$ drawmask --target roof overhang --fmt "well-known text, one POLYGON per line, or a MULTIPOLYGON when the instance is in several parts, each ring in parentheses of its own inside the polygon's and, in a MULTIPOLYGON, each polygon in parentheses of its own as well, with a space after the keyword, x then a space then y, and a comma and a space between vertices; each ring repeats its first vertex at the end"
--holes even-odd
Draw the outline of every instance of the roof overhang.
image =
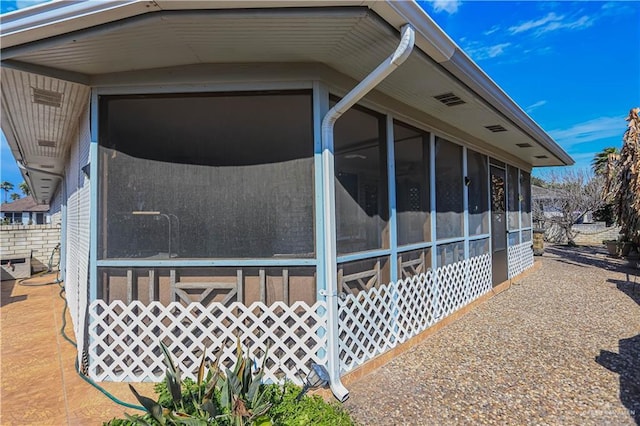
MULTIPOLYGON (((409 22, 416 30, 416 48, 407 62, 378 86, 377 91, 423 113, 426 120, 457 128, 471 139, 481 141, 530 166, 573 165, 571 157, 550 137, 472 61, 446 35, 415 2, 346 0, 336 1, 225 1, 213 2, 157 0, 153 2, 141 1, 97 2, 51 2, 3 15, 0 33, 2 64, 2 125, 15 157, 35 169, 47 164, 49 172, 61 173, 80 116, 86 107, 90 88, 115 82, 136 73, 227 64, 314 64, 332 69, 354 80, 361 80, 396 47, 400 27, 409 22), (33 103, 36 88, 60 93, 64 102, 58 108, 33 103), (448 107, 433 97, 452 91, 466 103, 448 107), (42 146, 38 141, 56 142, 57 148, 42 146), (505 130, 493 133, 489 128, 505 130)), ((48 200, 36 178, 38 173, 29 173, 27 177, 40 201, 48 200)))

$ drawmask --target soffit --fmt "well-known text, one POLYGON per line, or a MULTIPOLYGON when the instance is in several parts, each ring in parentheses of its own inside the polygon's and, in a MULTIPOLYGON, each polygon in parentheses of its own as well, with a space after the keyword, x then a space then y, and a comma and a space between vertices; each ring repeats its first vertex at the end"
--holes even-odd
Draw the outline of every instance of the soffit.
MULTIPOLYGON (((362 79, 397 48, 399 33, 367 8, 342 7, 336 8, 174 11, 150 13, 20 46, 3 49, 4 65, 38 69, 43 74, 53 75, 57 72, 84 77, 87 84, 103 75, 198 64, 259 63, 322 63, 356 80, 362 79)), ((513 155, 534 166, 561 165, 562 161, 538 143, 514 123, 508 120, 421 51, 416 48, 407 61, 378 86, 377 90, 424 113, 426 117, 433 117, 513 155), (448 108, 433 97, 451 91, 466 103, 448 108), (501 125, 507 132, 492 133, 484 126, 501 125), (518 148, 517 143, 533 145, 529 148, 518 148), (535 156, 548 156, 544 160, 535 156)), ((42 134, 65 133, 71 125, 60 125, 53 130, 46 120, 63 119, 65 114, 52 112, 48 116, 37 117, 34 110, 24 116, 19 139, 29 145, 36 135, 28 128, 35 119, 42 134)), ((22 93, 13 93, 15 103, 29 110, 24 99, 29 99, 26 80, 39 79, 34 73, 16 80, 16 72, 7 73, 13 83, 2 87, 22 87, 22 93)), ((87 86, 68 84, 69 99, 75 99, 81 86, 86 100, 87 86)), ((31 156, 44 151, 36 147, 24 148, 31 156)), ((48 85, 62 84, 61 80, 50 78, 48 85)), ((13 105, 5 105, 3 96, 3 111, 12 111, 13 105)))
MULTIPOLYGON (((28 167, 43 170, 49 173, 60 174, 64 172, 64 164, 70 146, 75 139, 80 114, 87 107, 89 96, 89 87, 45 76, 8 69, 3 67, 1 71, 2 117, 2 127, 16 160, 24 162, 28 167), (33 94, 41 95, 46 94, 60 94, 60 106, 56 106, 38 103, 33 94)), ((59 180, 45 173, 29 172, 23 174, 37 200, 43 202, 49 202, 54 193, 59 180)))

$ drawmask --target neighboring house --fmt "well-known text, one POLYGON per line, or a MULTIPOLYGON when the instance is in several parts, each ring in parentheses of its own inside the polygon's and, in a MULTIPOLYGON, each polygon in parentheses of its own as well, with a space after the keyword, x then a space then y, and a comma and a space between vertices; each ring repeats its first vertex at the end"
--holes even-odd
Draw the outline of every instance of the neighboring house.
POLYGON ((460 50, 414 1, 317 1, 157 2, 52 2, 2 16, 2 127, 36 199, 60 207, 63 227, 64 279, 83 367, 96 380, 162 380, 163 368, 157 340, 165 342, 183 365, 195 369, 203 346, 224 348, 222 361, 228 363, 236 336, 258 357, 269 347, 266 378, 299 382, 311 362, 328 366, 333 393, 342 401, 348 394, 339 377, 418 334, 532 265, 530 172, 533 167, 573 164, 573 160, 460 50))
MULTIPOLYGON (((538 222, 538 226, 544 226, 543 222, 547 221, 552 222, 554 218, 561 218, 564 216, 563 207, 569 195, 565 192, 551 188, 547 188, 535 185, 532 185, 531 188, 534 217, 534 222, 538 222)), ((593 212, 588 212, 582 215, 582 212, 575 212, 575 217, 579 217, 576 223, 593 223, 593 212)))
POLYGON ((4 219, 3 223, 8 224, 21 224, 25 225, 36 224, 47 224, 51 222, 51 219, 49 213, 49 205, 39 203, 31 196, 27 196, 8 203, 3 203, 0 207, 0 213, 4 219))

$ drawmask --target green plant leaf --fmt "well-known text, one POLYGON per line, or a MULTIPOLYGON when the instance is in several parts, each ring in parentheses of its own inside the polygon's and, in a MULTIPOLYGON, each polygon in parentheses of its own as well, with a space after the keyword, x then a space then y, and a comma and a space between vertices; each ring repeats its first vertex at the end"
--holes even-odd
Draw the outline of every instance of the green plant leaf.
POLYGON ((182 398, 181 384, 178 378, 171 372, 167 369, 166 376, 167 387, 171 394, 173 402, 176 404, 180 402, 182 398))
POLYGON ((230 384, 228 379, 229 378, 225 379, 220 388, 220 403, 223 408, 231 409, 231 399, 230 384))
POLYGON ((135 425, 146 426, 152 426, 142 418, 139 416, 132 416, 125 413, 124 415, 126 419, 135 425))
POLYGON ((180 425, 191 426, 205 426, 209 423, 206 420, 197 418, 184 413, 176 412, 171 415, 171 420, 173 420, 176 424, 180 425))
POLYGON ((245 368, 242 375, 241 379, 242 391, 241 391, 243 396, 247 395, 250 386, 252 382, 252 362, 248 355, 245 361, 245 368))
POLYGON ((254 419, 253 420, 253 425, 256 426, 272 426, 272 421, 270 417, 262 415, 254 419))
POLYGON ((198 371, 197 380, 197 384, 199 388, 202 384, 204 376, 205 369, 206 355, 206 348, 203 348, 203 352, 201 362, 198 371))
POLYGON ((206 412, 209 416, 210 417, 215 417, 220 414, 217 409, 216 405, 209 399, 205 399, 203 403, 199 407, 206 412))
POLYGON ((163 415, 162 410, 162 406, 158 404, 150 398, 140 395, 133 386, 129 383, 129 388, 136 398, 152 417, 156 420, 162 425, 166 425, 166 421, 163 415))
POLYGON ((232 394, 239 395, 240 395, 242 387, 239 378, 228 370, 227 371, 227 380, 229 384, 229 388, 232 394))
POLYGON ((245 361, 242 347, 239 336, 237 339, 236 348, 236 365, 233 373, 237 376, 241 376, 241 375, 240 371, 244 369, 244 365, 245 361))
POLYGON ((164 362, 168 369, 177 377, 179 377, 179 375, 171 356, 171 355, 168 349, 163 342, 160 342, 161 348, 163 352, 164 356, 164 362))

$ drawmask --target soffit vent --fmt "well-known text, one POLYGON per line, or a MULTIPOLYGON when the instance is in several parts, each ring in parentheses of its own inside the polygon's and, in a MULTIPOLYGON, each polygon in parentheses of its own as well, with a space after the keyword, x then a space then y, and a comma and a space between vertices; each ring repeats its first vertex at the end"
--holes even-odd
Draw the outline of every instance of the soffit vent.
POLYGON ((501 132, 506 132, 507 130, 507 129, 500 125, 490 125, 484 127, 486 128, 492 132, 496 133, 501 132))
POLYGON ((56 166, 52 165, 40 165, 41 168, 46 169, 52 169, 56 166))
POLYGON ((532 147, 532 145, 528 143, 520 143, 516 144, 518 147, 523 148, 527 148, 532 147))
POLYGON ((467 103, 464 101, 459 97, 451 92, 450 92, 435 96, 434 97, 434 98, 449 107, 462 104, 463 104, 467 103))
POLYGON ((42 147, 49 147, 54 148, 56 147, 56 143, 55 141, 45 140, 38 140, 38 145, 42 147))
POLYGON ((546 159, 549 157, 545 155, 538 155, 536 156, 535 157, 535 158, 540 159, 546 159))
POLYGON ((33 92, 33 103, 54 107, 61 107, 62 103, 63 93, 34 88, 32 88, 33 92))
POLYGON ((42 178, 39 180, 46 181, 52 181, 52 179, 50 178, 42 178))

